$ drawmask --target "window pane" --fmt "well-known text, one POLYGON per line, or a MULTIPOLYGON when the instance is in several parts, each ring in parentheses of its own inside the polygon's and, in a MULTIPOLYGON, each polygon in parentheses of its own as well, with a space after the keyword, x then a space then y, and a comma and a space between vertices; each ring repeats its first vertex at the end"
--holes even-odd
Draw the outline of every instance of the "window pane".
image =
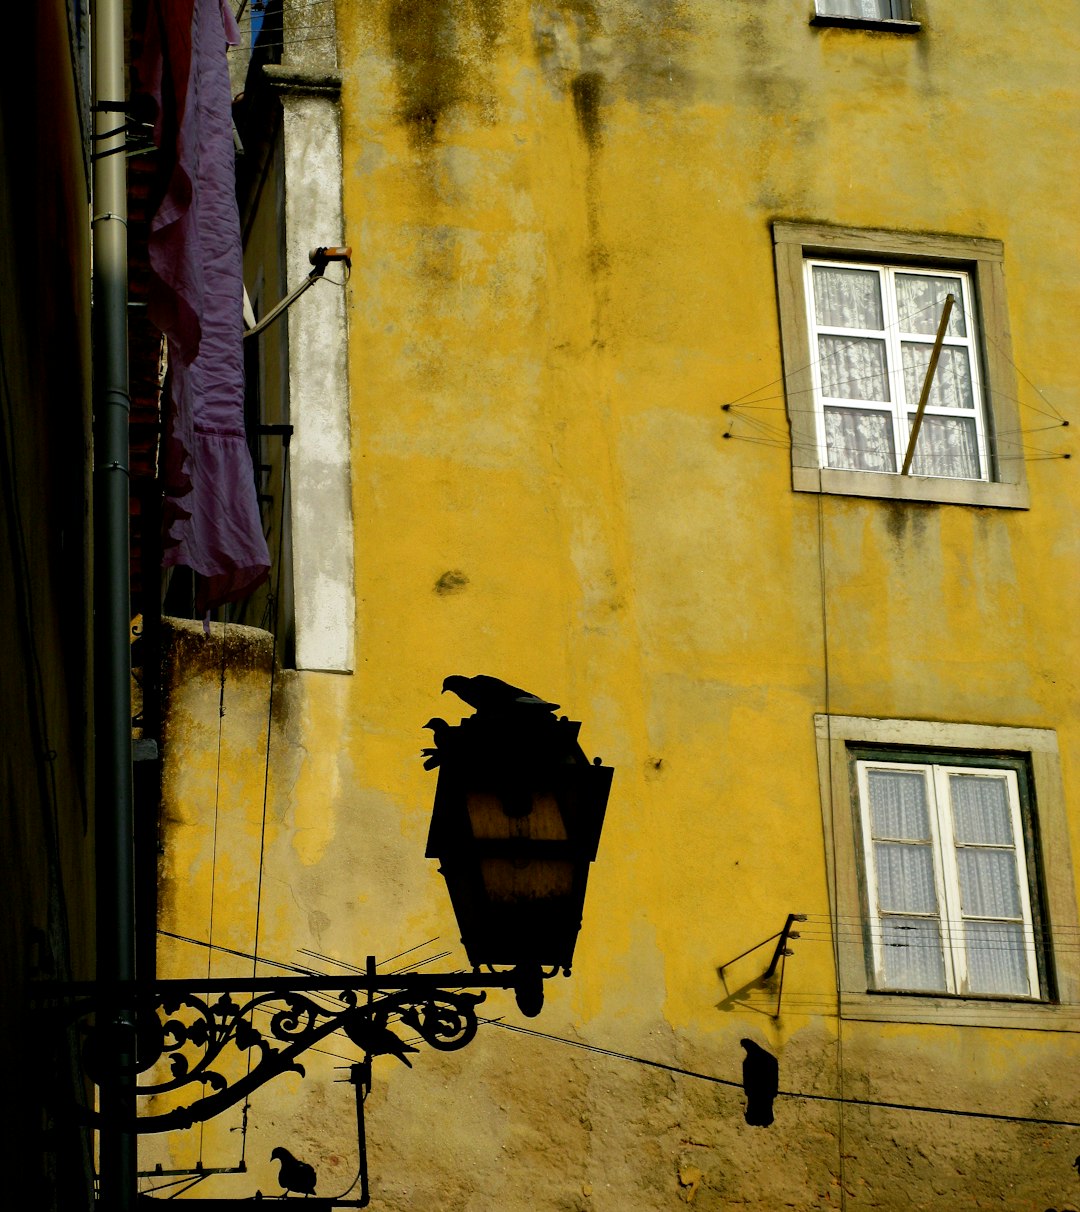
POLYGON ((883 329, 883 314, 879 273, 875 270, 813 266, 815 312, 817 324, 838 327, 874 329, 883 329))
POLYGON ((938 921, 915 918, 886 918, 881 921, 881 942, 884 965, 884 985, 889 988, 917 990, 945 990, 944 965, 938 921))
POLYGON ((898 839, 914 841, 930 840, 930 833, 925 776, 918 771, 900 771, 872 770, 867 774, 873 837, 881 839, 898 839))
POLYGON ((950 797, 952 802, 955 840, 959 843, 1012 846, 1014 842, 1006 779, 998 777, 961 774, 949 776, 950 797))
POLYGON ((947 332, 951 336, 967 336, 961 284, 956 278, 917 274, 896 273, 895 279, 900 332, 935 336, 940 322, 946 294, 953 293, 954 301, 947 332))
POLYGON ((1027 956, 1025 951, 1022 925, 1002 923, 968 922, 965 926, 965 933, 968 973, 968 991, 973 993, 1000 994, 1027 996, 1032 994, 1029 984, 1027 956))
MULTIPOLYGON (((821 15, 854 17, 868 19, 888 19, 894 17, 894 0, 818 0, 817 11, 821 15)), ((900 5, 896 2, 895 7, 899 11, 900 5)))
MULTIPOLYGON (((965 347, 943 346, 935 372, 927 404, 932 407, 974 409, 974 397, 968 353, 965 347)), ((920 397, 933 345, 904 342, 902 348, 905 399, 909 406, 916 407, 920 397)))
POLYGON ((937 898, 934 880, 933 852, 931 846, 884 842, 874 842, 874 848, 879 908, 883 911, 933 913, 937 911, 937 898))
POLYGON ((818 352, 822 390, 825 396, 841 399, 887 402, 891 399, 888 384, 885 342, 871 338, 855 338, 818 334, 818 352))
POLYGON ((981 917, 1018 918, 1022 915, 1020 898, 1016 875, 1015 853, 1011 850, 979 849, 961 847, 956 850, 961 896, 961 910, 964 914, 981 917))
POLYGON ((828 467, 867 471, 892 472, 896 469, 891 415, 867 410, 832 408, 825 408, 825 421, 828 467))
MULTIPOLYGON (((924 415, 912 465, 913 474, 970 479, 980 479, 980 466, 977 435, 974 419, 960 416, 924 415)), ((909 418, 909 426, 914 420, 914 413, 909 418)))

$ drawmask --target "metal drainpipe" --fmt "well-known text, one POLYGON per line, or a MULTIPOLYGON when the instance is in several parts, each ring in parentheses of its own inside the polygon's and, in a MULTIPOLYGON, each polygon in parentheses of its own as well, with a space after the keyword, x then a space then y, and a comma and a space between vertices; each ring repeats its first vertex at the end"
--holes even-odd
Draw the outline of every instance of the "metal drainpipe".
MULTIPOLYGON (((129 1069, 134 1043, 132 998, 121 995, 121 983, 135 980, 134 822, 131 736, 129 534, 129 419, 127 305, 127 200, 124 111, 127 88, 123 0, 96 0, 93 16, 93 66, 96 132, 93 183, 94 537, 94 641, 96 924, 99 1013, 115 1041, 113 1072, 129 1069), (121 132, 106 139, 100 136, 119 127, 121 132)), ((137 1178, 136 1135, 124 1129, 136 1114, 133 1077, 100 1086, 101 1109, 99 1206, 106 1212, 128 1212, 135 1207, 137 1178)))

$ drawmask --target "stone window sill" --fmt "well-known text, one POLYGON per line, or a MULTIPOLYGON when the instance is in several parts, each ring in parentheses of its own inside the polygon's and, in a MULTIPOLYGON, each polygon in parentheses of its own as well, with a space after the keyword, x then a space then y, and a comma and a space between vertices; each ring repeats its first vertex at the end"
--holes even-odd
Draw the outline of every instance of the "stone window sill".
POLYGON ((1030 1000, 977 999, 928 995, 906 995, 875 991, 862 994, 844 992, 841 996, 841 1017, 851 1021, 908 1023, 1074 1032, 1080 1025, 1080 1008, 1030 1000))
POLYGON ((795 466, 793 470, 793 487, 795 491, 810 492, 884 499, 918 501, 945 504, 1021 509, 1029 508, 1029 497, 1026 485, 994 482, 926 477, 795 466))

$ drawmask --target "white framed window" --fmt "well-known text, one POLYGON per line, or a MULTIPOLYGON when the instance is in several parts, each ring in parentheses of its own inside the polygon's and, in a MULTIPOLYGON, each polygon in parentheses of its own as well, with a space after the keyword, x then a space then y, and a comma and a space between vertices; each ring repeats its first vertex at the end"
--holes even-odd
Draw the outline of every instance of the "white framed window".
POLYGON ((856 761, 874 987, 881 990, 1029 998, 1039 998, 1042 994, 1030 889, 1034 881, 1025 847, 1017 769, 869 759, 856 761))
POLYGON ((914 475, 987 481, 990 465, 971 277, 966 271, 807 258, 804 264, 806 297, 814 358, 811 364, 819 452, 824 467, 863 472, 897 473, 902 467, 945 301, 952 294, 953 304, 910 467, 914 475))
POLYGON ((785 395, 791 436, 792 487, 795 491, 1024 509, 1030 504, 1020 440, 1018 390, 1013 366, 1002 242, 986 238, 857 228, 778 220, 772 223, 785 395), (904 453, 946 293, 955 300, 911 468, 902 475, 904 453))
POLYGON ((1053 730, 938 721, 820 714, 815 716, 820 798, 837 982, 842 1016, 853 1020, 1029 1028, 1035 1030, 1080 1030, 1080 951, 1070 943, 1080 930, 1069 821, 1056 734, 1053 730), (877 845, 911 848, 903 852, 873 849, 877 845), (1016 870, 1016 885, 1009 883, 1010 862, 1016 870))
POLYGON ((911 21, 910 0, 816 0, 816 12, 819 17, 838 17, 868 21, 911 21))

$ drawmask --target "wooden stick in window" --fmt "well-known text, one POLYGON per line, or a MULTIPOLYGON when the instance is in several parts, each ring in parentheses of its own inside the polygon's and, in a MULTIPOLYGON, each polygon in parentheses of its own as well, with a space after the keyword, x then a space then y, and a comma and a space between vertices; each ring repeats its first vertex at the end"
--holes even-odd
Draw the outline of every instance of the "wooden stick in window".
POLYGON ((932 350, 901 471, 902 476, 909 474, 933 379, 954 302, 954 294, 948 293, 945 299, 942 313, 932 350))

